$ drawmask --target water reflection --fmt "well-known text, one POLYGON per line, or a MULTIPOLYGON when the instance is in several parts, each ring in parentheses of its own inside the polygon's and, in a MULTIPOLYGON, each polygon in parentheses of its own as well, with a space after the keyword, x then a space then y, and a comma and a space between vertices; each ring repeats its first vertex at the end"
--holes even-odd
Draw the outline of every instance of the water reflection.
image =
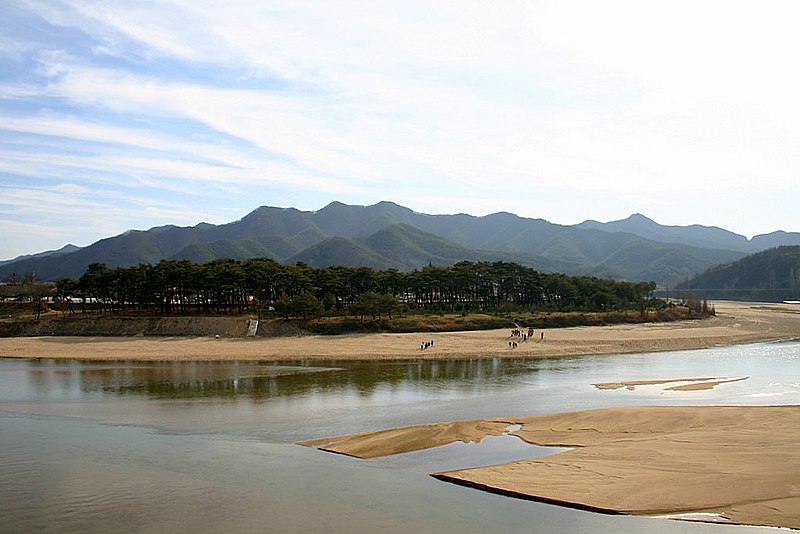
POLYGON ((519 382, 524 374, 526 383, 534 380, 538 369, 569 368, 569 361, 481 359, 473 360, 368 362, 330 362, 323 366, 313 362, 170 362, 156 363, 116 362, 105 364, 75 361, 61 362, 43 360, 27 362, 27 380, 35 396, 61 394, 140 396, 155 399, 223 399, 246 398, 257 401, 280 397, 294 397, 348 390, 368 397, 379 391, 411 385, 416 388, 451 389, 459 391, 486 391, 519 382))
POLYGON ((457 400, 462 407, 470 398, 474 407, 480 398, 501 397, 500 408, 527 410, 568 409, 639 402, 732 402, 737 403, 792 402, 799 396, 796 363, 800 357, 800 342, 789 342, 668 353, 539 359, 503 359, 376 361, 210 362, 95 362, 36 360, 0 360, 0 379, 5 400, 109 400, 115 399, 165 400, 193 400, 259 404, 273 401, 317 410, 320 405, 363 408, 366 404, 389 404, 457 400), (709 392, 686 392, 665 397, 660 389, 631 392, 595 392, 592 383, 623 380, 686 378, 702 376, 751 376, 746 382, 721 386, 709 392))
POLYGON ((707 534, 762 532, 745 528, 593 514, 498 496, 442 483, 426 475, 431 471, 501 462, 535 454, 529 445, 508 436, 487 439, 483 445, 460 444, 372 461, 349 459, 294 445, 295 441, 423 423, 630 405, 681 404, 800 404, 800 342, 673 352, 529 360, 463 360, 383 362, 126 362, 32 361, 0 359, 0 514, 3 532, 164 532, 274 531, 279 532, 477 532, 593 533, 642 532, 707 534), (746 376, 751 379, 697 392, 666 392, 661 389, 598 391, 590 385, 597 382, 700 376, 746 376))

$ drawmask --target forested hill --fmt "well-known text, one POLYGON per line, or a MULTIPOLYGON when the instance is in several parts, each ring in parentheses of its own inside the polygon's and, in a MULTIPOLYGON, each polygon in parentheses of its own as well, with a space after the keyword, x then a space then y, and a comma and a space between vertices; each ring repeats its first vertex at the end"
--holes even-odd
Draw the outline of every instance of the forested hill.
POLYGON ((441 215, 422 214, 388 201, 369 206, 355 206, 334 202, 317 211, 263 206, 232 223, 217 225, 202 223, 192 227, 164 226, 144 231, 132 230, 79 249, 22 258, 0 264, 0 282, 35 274, 36 279, 47 280, 80 276, 91 264, 102 263, 110 268, 127 267, 166 260, 188 260, 201 263, 219 259, 267 258, 286 264, 300 261, 319 268, 334 265, 359 266, 406 271, 429 265, 448 266, 460 261, 510 261, 544 271, 636 281, 655 281, 660 287, 670 286, 720 263, 729 263, 762 248, 783 244, 800 244, 800 233, 777 232, 751 239, 717 228, 695 225, 684 227, 660 225, 641 215, 608 223, 589 221, 571 227, 503 212, 479 217, 465 214, 441 215))
POLYGON ((800 246, 782 246, 750 255, 735 262, 710 269, 679 285, 680 288, 693 290, 713 298, 766 301, 800 300, 800 246))

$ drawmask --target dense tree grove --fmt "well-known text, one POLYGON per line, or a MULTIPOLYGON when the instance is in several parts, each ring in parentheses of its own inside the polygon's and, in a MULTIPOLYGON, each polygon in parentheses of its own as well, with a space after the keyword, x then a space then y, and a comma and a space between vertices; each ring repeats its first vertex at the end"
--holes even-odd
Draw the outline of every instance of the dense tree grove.
POLYGON ((415 309, 462 312, 510 310, 559 310, 602 311, 644 309, 655 287, 653 282, 624 282, 588 277, 578 277, 555 273, 541 273, 531 268, 508 262, 461 262, 449 267, 430 266, 409 272, 393 270, 377 271, 364 267, 344 267, 313 268, 303 264, 283 265, 268 259, 230 260, 223 259, 201 264, 184 261, 162 261, 156 265, 144 264, 126 268, 109 268, 102 264, 92 264, 78 280, 60 280, 56 292, 65 300, 91 302, 101 309, 112 311, 141 310, 167 315, 183 315, 195 313, 274 313, 280 316, 318 316, 325 311, 380 318, 402 309, 415 309))

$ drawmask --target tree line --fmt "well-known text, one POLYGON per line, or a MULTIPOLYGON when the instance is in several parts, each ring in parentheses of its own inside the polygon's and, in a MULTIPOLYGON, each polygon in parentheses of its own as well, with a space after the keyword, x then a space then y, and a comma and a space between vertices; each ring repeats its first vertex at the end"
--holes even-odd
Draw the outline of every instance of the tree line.
POLYGON ((423 310, 466 313, 511 310, 605 311, 624 310, 643 310, 650 303, 655 282, 628 282, 556 273, 542 273, 532 268, 509 262, 479 262, 463 261, 451 266, 430 266, 408 272, 344 266, 314 268, 302 263, 284 265, 269 259, 256 258, 245 260, 220 259, 200 264, 187 261, 164 260, 155 265, 145 264, 129 267, 110 268, 101 263, 91 264, 79 279, 62 279, 55 283, 55 300, 70 303, 91 303, 91 307, 103 311, 120 312, 139 310, 165 315, 253 313, 271 313, 288 317, 307 317, 336 312, 380 318, 401 310, 423 310))

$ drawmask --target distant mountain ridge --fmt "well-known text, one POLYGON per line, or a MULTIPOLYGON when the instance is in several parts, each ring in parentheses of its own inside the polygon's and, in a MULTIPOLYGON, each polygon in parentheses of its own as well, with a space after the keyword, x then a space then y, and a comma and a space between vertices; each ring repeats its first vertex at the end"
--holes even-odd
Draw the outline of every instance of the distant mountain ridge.
POLYGON ((615 232, 623 232, 632 233, 655 241, 685 244, 702 247, 721 248, 751 253, 783 245, 800 245, 800 233, 791 233, 783 231, 778 231, 767 234, 755 235, 750 241, 744 236, 720 228, 699 225, 679 226, 669 226, 661 225, 641 214, 636 213, 626 219, 604 223, 588 220, 575 226, 577 227, 615 232))
POLYGON ((761 300, 765 301, 800 300, 800 245, 785 245, 752 254, 732 263, 714 267, 678 285, 678 289, 688 289, 703 295, 710 295, 716 298, 722 298, 742 300, 761 300))
POLYGON ((82 248, 72 244, 68 244, 59 249, 40 252, 40 253, 24 255, 14 258, 6 260, 0 260, 0 266, 14 262, 54 255, 70 253, 78 250, 82 248))
POLYGON ((638 214, 621 221, 603 223, 588 221, 572 226, 554 224, 542 219, 523 218, 505 211, 480 217, 466 214, 429 215, 386 201, 366 207, 333 202, 317 211, 261 206, 235 222, 219 225, 201 223, 192 227, 162 226, 145 231, 132 230, 74 251, 15 259, 0 266, 0 281, 16 273, 35 272, 40 280, 80 276, 91 263, 104 263, 110 267, 123 267, 166 260, 190 260, 198 263, 224 257, 238 259, 265 257, 286 263, 302 261, 313 266, 344 265, 410 270, 430 264, 447 265, 461 260, 484 261, 511 261, 543 270, 620 279, 656 281, 660 286, 670 286, 714 265, 736 261, 755 249, 784 244, 800 244, 800 233, 774 232, 751 240, 720 228, 699 226, 664 226, 638 214))

